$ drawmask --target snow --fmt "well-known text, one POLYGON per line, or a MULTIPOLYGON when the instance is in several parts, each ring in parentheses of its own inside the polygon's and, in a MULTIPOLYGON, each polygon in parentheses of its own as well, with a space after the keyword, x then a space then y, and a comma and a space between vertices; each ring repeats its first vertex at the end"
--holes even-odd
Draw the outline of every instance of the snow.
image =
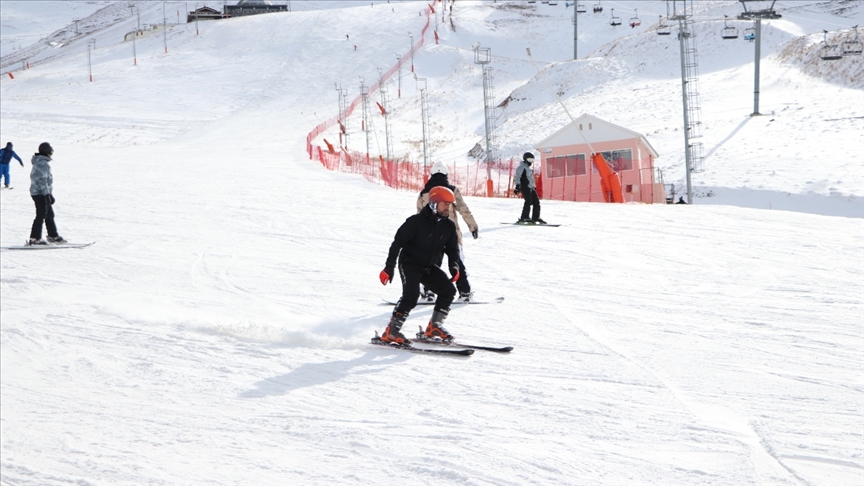
MULTIPOLYGON (((718 39, 723 16, 738 14, 739 2, 695 2, 706 170, 694 175, 695 205, 615 205, 542 201, 543 217, 561 228, 510 227, 522 206, 516 199, 467 198, 481 231, 476 241, 465 233, 466 263, 477 298, 505 297, 504 303, 454 308, 446 326, 463 341, 516 347, 509 355, 479 352, 468 358, 416 355, 367 344, 385 326, 400 286, 381 287, 377 279, 395 230, 413 211, 416 195, 368 183, 356 175, 329 172, 305 155, 305 134, 337 111, 337 83, 357 97, 361 76, 369 86, 420 36, 425 2, 293 2, 291 12, 230 20, 172 26, 137 39, 137 67, 123 35, 135 28, 136 17, 108 2, 53 2, 51 18, 40 24, 44 4, 2 2, 3 74, 0 84, 2 144, 10 140, 26 163, 42 140, 55 146, 54 191, 59 232, 72 242, 97 242, 84 250, 0 253, 0 485, 117 484, 762 484, 855 485, 864 483, 864 175, 861 58, 845 58, 832 67, 811 62, 824 28, 843 33, 864 20, 861 2, 776 2, 784 19, 763 23, 761 116, 753 117, 753 44, 718 39), (87 16, 89 33, 73 35, 72 19, 87 16), (64 48, 28 48, 49 37, 63 40, 64 48), (87 42, 94 39, 93 82, 88 82, 87 42), (32 69, 23 70, 15 53, 27 50, 32 69)), ((668 182, 683 182, 678 43, 652 34, 662 2, 604 2, 605 13, 580 15, 580 59, 572 62, 572 6, 459 0, 452 9, 455 31, 439 24, 440 45, 428 34, 414 61, 417 75, 429 83, 432 159, 469 165, 468 151, 483 138, 482 80, 470 45, 491 47, 496 100, 513 99, 498 113, 501 153, 516 156, 569 121, 524 52, 528 47, 574 117, 587 112, 647 135, 668 182), (613 28, 606 23, 609 7, 625 20, 637 8, 643 26, 613 28)), ((419 91, 405 66, 400 100, 391 79, 394 150, 422 160, 419 91)), ((12 190, 0 190, 0 247, 25 241, 33 216, 26 170, 12 163, 12 190)), ((162 3, 136 1, 144 24, 162 24, 162 3)), ((350 147, 365 150, 359 115, 349 122, 350 147)), ((432 309, 417 307, 404 329, 425 325, 432 309)), ((383 123, 377 121, 372 151, 384 148, 383 123)), ((184 4, 167 2, 168 21, 184 4)))

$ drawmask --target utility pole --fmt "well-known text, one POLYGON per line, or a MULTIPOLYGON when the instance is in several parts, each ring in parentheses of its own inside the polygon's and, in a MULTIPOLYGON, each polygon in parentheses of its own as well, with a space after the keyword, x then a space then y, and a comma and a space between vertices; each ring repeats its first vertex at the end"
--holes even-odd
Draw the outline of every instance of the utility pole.
MULTIPOLYGON (((759 111, 760 75, 761 45, 761 19, 780 19, 782 16, 774 11, 774 5, 777 0, 771 0, 770 6, 761 10, 748 10, 748 2, 752 4, 758 0, 739 0, 745 11, 738 16, 738 20, 755 20, 755 25, 754 82, 754 108, 751 116, 757 116, 762 114, 759 111)), ((767 0, 760 0, 764 3, 767 0)))
POLYGON ((578 59, 577 43, 578 25, 578 0, 574 0, 574 10, 573 19, 574 31, 573 42, 574 54, 573 59, 576 60, 578 59))
POLYGON ((397 60, 397 69, 398 73, 397 77, 398 81, 398 87, 397 96, 400 100, 401 98, 401 81, 402 77, 401 72, 402 66, 401 57, 398 53, 396 54, 397 60))
POLYGON ((92 72, 92 68, 91 51, 95 49, 95 40, 90 40, 88 43, 88 65, 89 81, 92 82, 93 80, 92 72))
POLYGON ((166 54, 168 53, 167 40, 167 24, 165 8, 166 2, 163 2, 163 36, 164 50, 166 54))
POLYGON ((410 42, 410 46, 411 60, 411 72, 414 73, 414 41, 413 34, 409 33, 410 42))
POLYGON ((360 84, 362 104, 362 127, 366 137, 366 164, 369 165, 370 149, 371 141, 370 139, 368 114, 369 110, 368 105, 368 91, 365 85, 365 81, 363 77, 360 77, 360 84))
MULTIPOLYGON (((137 44, 136 46, 137 40, 138 30, 136 30, 133 34, 133 65, 137 66, 137 44)), ((129 5, 130 11, 130 15, 132 15, 132 10, 133 8, 137 10, 137 6, 133 5, 129 5)), ((139 23, 140 21, 140 15, 139 17, 139 23)))
POLYGON ((392 144, 390 134, 390 125, 388 101, 388 91, 384 83, 381 69, 379 69, 379 87, 382 116, 384 117, 385 133, 386 156, 388 161, 391 160, 392 144))

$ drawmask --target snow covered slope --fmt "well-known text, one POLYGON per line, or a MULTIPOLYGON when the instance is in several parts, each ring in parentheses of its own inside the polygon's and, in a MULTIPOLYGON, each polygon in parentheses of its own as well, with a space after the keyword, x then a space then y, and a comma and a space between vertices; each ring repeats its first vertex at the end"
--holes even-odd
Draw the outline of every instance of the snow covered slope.
MULTIPOLYGON (((447 327, 463 341, 516 346, 510 356, 476 352, 471 358, 420 356, 371 346, 367 340, 385 326, 392 309, 378 302, 398 297, 398 284, 381 288, 377 278, 396 227, 413 212, 415 196, 368 183, 360 177, 327 171, 304 156, 306 133, 337 110, 336 83, 357 96, 360 76, 371 82, 403 52, 425 23, 424 2, 293 2, 293 12, 219 21, 177 26, 137 41, 138 66, 132 66, 132 45, 121 41, 138 18, 102 22, 93 32, 60 48, 40 50, 28 69, 0 81, 2 144, 11 140, 25 162, 42 140, 55 146, 54 191, 59 232, 71 241, 97 241, 87 250, 0 253, 0 482, 5 485, 113 484, 860 484, 864 478, 864 301, 864 227, 860 208, 860 86, 809 71, 803 57, 818 24, 848 28, 861 8, 837 13, 823 3, 781 2, 791 14, 765 28, 776 39, 765 44, 763 103, 776 117, 747 118, 752 100, 752 45, 707 41, 723 12, 734 13, 737 2, 696 3, 705 18, 702 75, 706 149, 713 150, 697 183, 704 194, 693 206, 581 204, 543 201, 543 217, 561 228, 501 226, 519 215, 519 200, 470 198, 468 203, 480 225, 480 239, 465 237, 466 263, 477 298, 505 297, 504 303, 453 309, 447 327), (801 211, 780 211, 704 203, 721 201, 764 209, 788 192, 801 211), (87 81, 87 41, 95 39, 92 83, 87 81)), ((439 25, 440 45, 429 36, 415 59, 416 75, 429 81, 435 159, 467 161, 467 151, 482 138, 482 84, 470 46, 476 42, 492 48, 498 99, 513 98, 501 115, 501 146, 516 155, 567 120, 524 53, 529 46, 571 111, 586 111, 646 133, 669 173, 681 169, 676 46, 651 35, 650 15, 666 10, 662 2, 602 2, 624 17, 638 7, 643 27, 619 32, 589 14, 584 23, 586 59, 571 61, 569 9, 559 6, 458 1, 453 8, 454 32, 439 25)), ((0 246, 19 244, 27 237, 33 215, 26 170, 12 164, 12 190, 0 190, 0 246)), ((410 74, 403 72, 403 97, 394 103, 394 150, 418 155, 420 128, 418 92, 410 74)), ((37 7, 4 1, 1 9, 5 45, 7 11, 38 25, 37 7)), ((143 23, 160 23, 162 4, 138 1, 143 23)), ((405 328, 425 325, 431 309, 416 309, 405 328)), ((365 143, 356 117, 350 124, 351 145, 365 143)), ((39 39, 64 27, 47 24, 39 39)), ((383 147, 381 126, 372 142, 383 147)))

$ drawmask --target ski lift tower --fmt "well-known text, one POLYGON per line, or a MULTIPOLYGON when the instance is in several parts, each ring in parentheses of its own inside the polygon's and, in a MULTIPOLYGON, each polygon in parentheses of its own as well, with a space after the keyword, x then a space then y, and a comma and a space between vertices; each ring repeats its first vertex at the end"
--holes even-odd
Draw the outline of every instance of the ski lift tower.
POLYGON ((494 111, 494 99, 492 79, 492 68, 487 66, 491 61, 491 49, 479 47, 479 43, 474 45, 475 63, 482 67, 483 76, 485 127, 486 135, 485 139, 486 147, 487 181, 487 194, 491 196, 492 181, 491 176, 491 171, 492 165, 495 161, 495 146, 493 137, 493 133, 496 127, 496 121, 494 111))
POLYGON ((683 114, 684 120, 685 154, 687 197, 687 203, 692 204, 692 194, 691 173, 702 171, 702 143, 693 143, 692 140, 702 136, 701 114, 701 106, 698 88, 698 59, 692 26, 692 0, 688 4, 688 0, 667 0, 667 10, 671 3, 671 13, 667 18, 671 21, 677 21, 679 28, 678 36, 680 52, 683 114))
POLYGON ((777 0, 739 0, 744 10, 738 17, 739 20, 753 20, 755 23, 755 57, 754 62, 755 66, 754 79, 754 109, 751 116, 757 116, 762 114, 759 111, 760 60, 761 54, 761 23, 762 19, 780 19, 782 16, 774 11, 774 5, 777 0))

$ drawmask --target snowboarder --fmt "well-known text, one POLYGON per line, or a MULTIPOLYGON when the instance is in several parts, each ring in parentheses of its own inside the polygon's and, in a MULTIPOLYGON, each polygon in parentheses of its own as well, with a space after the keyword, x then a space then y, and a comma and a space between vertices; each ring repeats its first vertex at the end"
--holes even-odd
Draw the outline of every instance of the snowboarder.
POLYGON ((531 166, 534 161, 534 155, 530 152, 523 153, 523 160, 517 168, 514 177, 515 186, 514 191, 515 196, 521 194, 524 199, 523 209, 518 223, 524 224, 546 224, 546 222, 540 218, 540 204, 536 189, 533 170, 531 166), (531 220, 529 218, 529 209, 533 207, 531 220))
POLYGON ((23 162, 19 156, 13 151, 13 144, 8 141, 4 149, 0 149, 0 175, 4 180, 4 187, 11 190, 10 183, 10 163, 12 158, 16 159, 22 167, 24 166, 23 162))
MULTIPOLYGON (((458 299, 465 302, 469 302, 473 295, 470 284, 467 279, 467 273, 464 266, 464 257, 462 236, 458 215, 460 214, 465 221, 474 239, 478 239, 479 233, 478 226, 470 210, 464 200, 459 189, 449 183, 447 166, 438 161, 431 169, 431 175, 426 185, 419 195, 417 201, 417 210, 418 214, 429 202, 429 191, 435 187, 447 187, 455 194, 455 201, 451 207, 449 217, 455 224, 460 255, 459 266, 460 279, 455 283, 459 293, 458 299)), ((424 298, 431 301, 434 297, 430 291, 425 289, 422 293, 424 298)))
POLYGON ((678 201, 674 204, 687 204, 686 200, 685 202, 683 196, 680 196, 678 201))
POLYGON ((36 215, 32 226, 28 245, 46 245, 50 243, 58 244, 67 242, 58 234, 54 218, 53 205, 56 201, 52 194, 53 190, 53 179, 50 164, 54 150, 48 142, 42 142, 38 148, 38 153, 34 154, 31 160, 32 167, 30 176, 31 180, 30 193, 36 207, 36 215), (47 242, 41 238, 43 221, 47 231, 47 242))
POLYGON ((397 263, 402 281, 402 294, 393 311, 389 324, 380 339, 385 342, 395 344, 410 344, 410 340, 401 333, 401 328, 412 309, 416 306, 419 296, 419 284, 423 284, 438 295, 432 315, 425 331, 426 337, 453 340, 452 336, 443 326, 456 292, 453 284, 460 278, 460 266, 456 228, 449 215, 456 196, 448 187, 438 186, 429 190, 429 203, 417 214, 410 216, 399 228, 390 247, 385 267, 378 276, 383 286, 392 281, 397 263), (445 252, 448 256, 451 279, 440 267, 445 252))

